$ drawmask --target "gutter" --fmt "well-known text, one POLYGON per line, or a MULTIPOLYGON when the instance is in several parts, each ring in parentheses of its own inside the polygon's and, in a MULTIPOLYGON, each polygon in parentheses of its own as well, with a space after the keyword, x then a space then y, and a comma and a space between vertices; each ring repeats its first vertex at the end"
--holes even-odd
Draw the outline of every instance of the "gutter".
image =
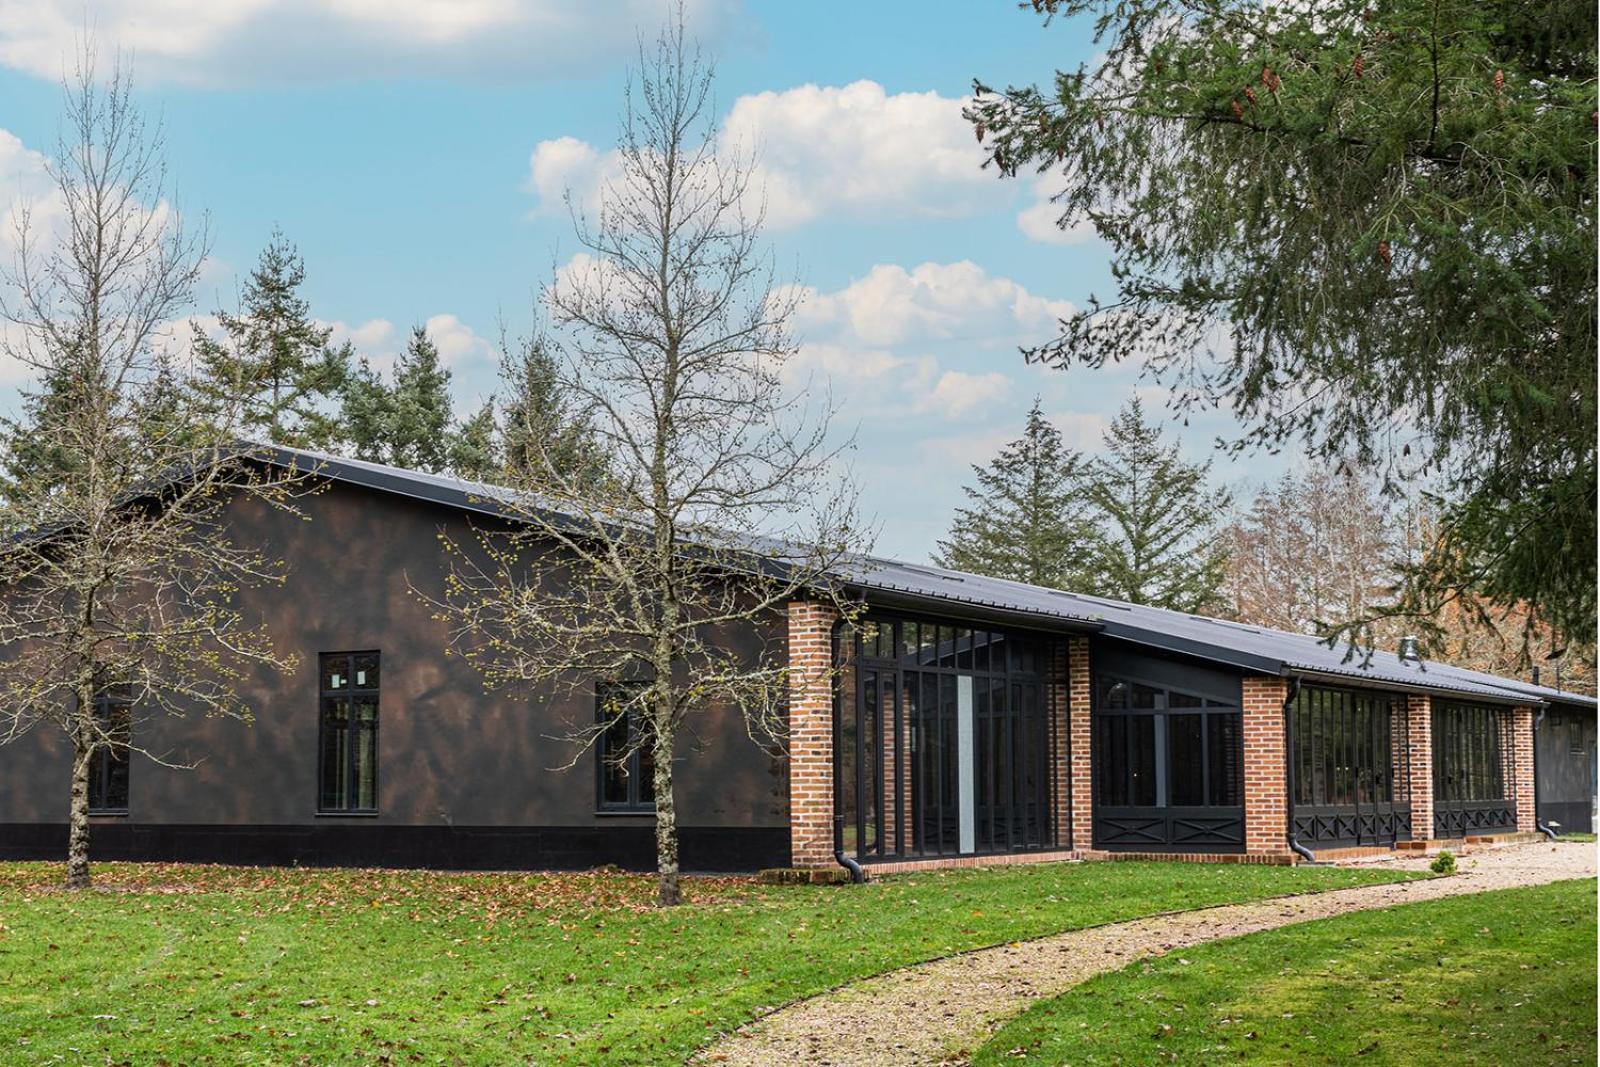
POLYGON ((1308 863, 1318 863, 1314 854, 1299 841, 1294 830, 1292 810, 1297 787, 1294 752, 1293 718, 1290 712, 1290 707, 1299 695, 1302 683, 1299 676, 1292 675, 1288 677, 1286 698, 1283 704, 1283 711, 1285 746, 1286 816, 1286 839, 1290 849, 1308 863))
MULTIPOLYGON (((833 784, 833 855, 836 863, 848 871, 854 884, 863 884, 868 880, 861 865, 847 854, 844 845, 844 817, 839 802, 840 776, 837 772, 840 758, 840 736, 841 730, 839 701, 834 699, 831 720, 831 745, 834 763, 833 784)), ((839 661, 839 643, 840 623, 835 623, 830 644, 832 664, 839 661)))

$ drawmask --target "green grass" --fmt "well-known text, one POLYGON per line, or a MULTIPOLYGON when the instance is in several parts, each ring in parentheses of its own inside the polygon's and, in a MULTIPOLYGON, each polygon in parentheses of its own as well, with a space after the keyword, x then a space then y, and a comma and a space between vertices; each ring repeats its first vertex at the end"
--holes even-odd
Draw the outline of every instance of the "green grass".
POLYGON ((864 886, 759 886, 747 879, 693 879, 686 906, 665 912, 650 908, 651 879, 624 875, 448 875, 417 872, 266 870, 140 865, 98 866, 98 890, 74 894, 58 889, 59 866, 0 863, 0 1063, 671 1063, 767 1008, 884 970, 963 950, 1163 911, 1394 879, 1394 872, 1126 862, 1029 866, 907 875, 864 886))
POLYGON ((1591 843, 1597 840, 1596 835, 1592 833, 1574 832, 1568 833, 1560 833, 1557 838, 1561 841, 1585 843, 1591 843))
POLYGON ((1040 1002, 1001 1029, 974 1059, 975 1067, 1018 1064, 1128 1064, 1229 1061, 1280 1064, 1594 1064, 1596 1060, 1596 888, 1591 879, 1421 903, 1297 925, 1185 950, 1093 979, 1057 998, 1040 1002))

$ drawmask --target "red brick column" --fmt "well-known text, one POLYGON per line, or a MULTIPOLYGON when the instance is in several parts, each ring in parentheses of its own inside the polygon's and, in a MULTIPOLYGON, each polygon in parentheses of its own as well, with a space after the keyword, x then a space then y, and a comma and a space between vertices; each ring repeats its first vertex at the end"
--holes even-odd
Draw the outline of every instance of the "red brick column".
POLYGON ((1242 679, 1242 710, 1245 842, 1246 853, 1255 855, 1284 854, 1290 851, 1286 840, 1288 814, 1286 744, 1284 721, 1284 704, 1287 698, 1287 684, 1283 678, 1247 676, 1242 679))
POLYGON ((1431 698, 1426 694, 1410 694, 1406 699, 1404 714, 1407 719, 1407 790, 1410 806, 1413 842, 1431 840, 1434 836, 1433 771, 1433 749, 1431 707, 1431 698))
POLYGON ((791 863, 796 867, 825 867, 833 865, 833 818, 834 814, 832 632, 839 615, 828 605, 797 601, 788 605, 789 704, 788 711, 789 794, 791 837, 791 863))
POLYGON ((1537 831, 1536 786, 1534 771, 1534 752, 1533 709, 1526 707, 1517 707, 1510 712, 1512 735, 1512 785, 1516 809, 1516 827, 1519 832, 1532 833, 1537 831))
POLYGON ((1088 636, 1067 637, 1068 698, 1071 816, 1070 848, 1085 850, 1093 848, 1092 813, 1093 781, 1090 660, 1088 636))

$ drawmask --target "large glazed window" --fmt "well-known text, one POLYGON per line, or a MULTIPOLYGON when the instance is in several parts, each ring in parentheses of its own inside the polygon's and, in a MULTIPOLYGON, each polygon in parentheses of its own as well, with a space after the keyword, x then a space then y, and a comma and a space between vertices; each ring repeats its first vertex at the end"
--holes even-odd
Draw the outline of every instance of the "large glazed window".
POLYGON ((1508 766, 1514 748, 1511 737, 1512 717, 1508 709, 1494 706, 1435 700, 1432 711, 1433 768, 1435 837, 1447 838, 1512 829, 1515 825, 1515 792, 1508 766))
POLYGON ((924 619, 875 617, 839 633, 836 764, 837 804, 845 850, 864 860, 1005 852, 1052 847, 1056 844, 1052 800, 1057 762, 1050 757, 1063 740, 1049 713, 1052 681, 1046 678, 1047 638, 924 619))
POLYGON ((377 811, 377 751, 379 714, 380 654, 375 651, 347 653, 326 653, 320 656, 320 734, 318 811, 329 814, 348 813, 371 814, 377 811))
POLYGON ((1344 845, 1392 844, 1411 835, 1408 787, 1409 744, 1402 696, 1370 690, 1302 685, 1290 707, 1292 832, 1305 844, 1344 845))
POLYGON ((1096 677, 1094 716, 1095 835, 1099 845, 1117 848, 1227 848, 1241 843, 1243 793, 1241 717, 1237 702, 1151 680, 1101 674, 1096 677))

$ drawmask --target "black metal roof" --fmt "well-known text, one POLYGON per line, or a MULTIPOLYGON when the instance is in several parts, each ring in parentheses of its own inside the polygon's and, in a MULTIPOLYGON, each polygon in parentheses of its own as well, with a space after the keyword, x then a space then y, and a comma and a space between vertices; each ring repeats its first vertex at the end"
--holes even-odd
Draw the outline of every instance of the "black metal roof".
MULTIPOLYGON (((1393 652, 1330 646, 1317 637, 950 570, 878 557, 863 557, 840 578, 862 591, 869 601, 904 609, 939 610, 1012 619, 1041 629, 1099 633, 1138 645, 1191 656, 1257 673, 1433 693, 1499 703, 1538 706, 1559 703, 1594 708, 1600 705, 1596 698, 1428 660, 1403 661, 1393 652)), ((343 482, 504 518, 512 490, 479 482, 272 445, 271 456, 281 464, 343 482)))

